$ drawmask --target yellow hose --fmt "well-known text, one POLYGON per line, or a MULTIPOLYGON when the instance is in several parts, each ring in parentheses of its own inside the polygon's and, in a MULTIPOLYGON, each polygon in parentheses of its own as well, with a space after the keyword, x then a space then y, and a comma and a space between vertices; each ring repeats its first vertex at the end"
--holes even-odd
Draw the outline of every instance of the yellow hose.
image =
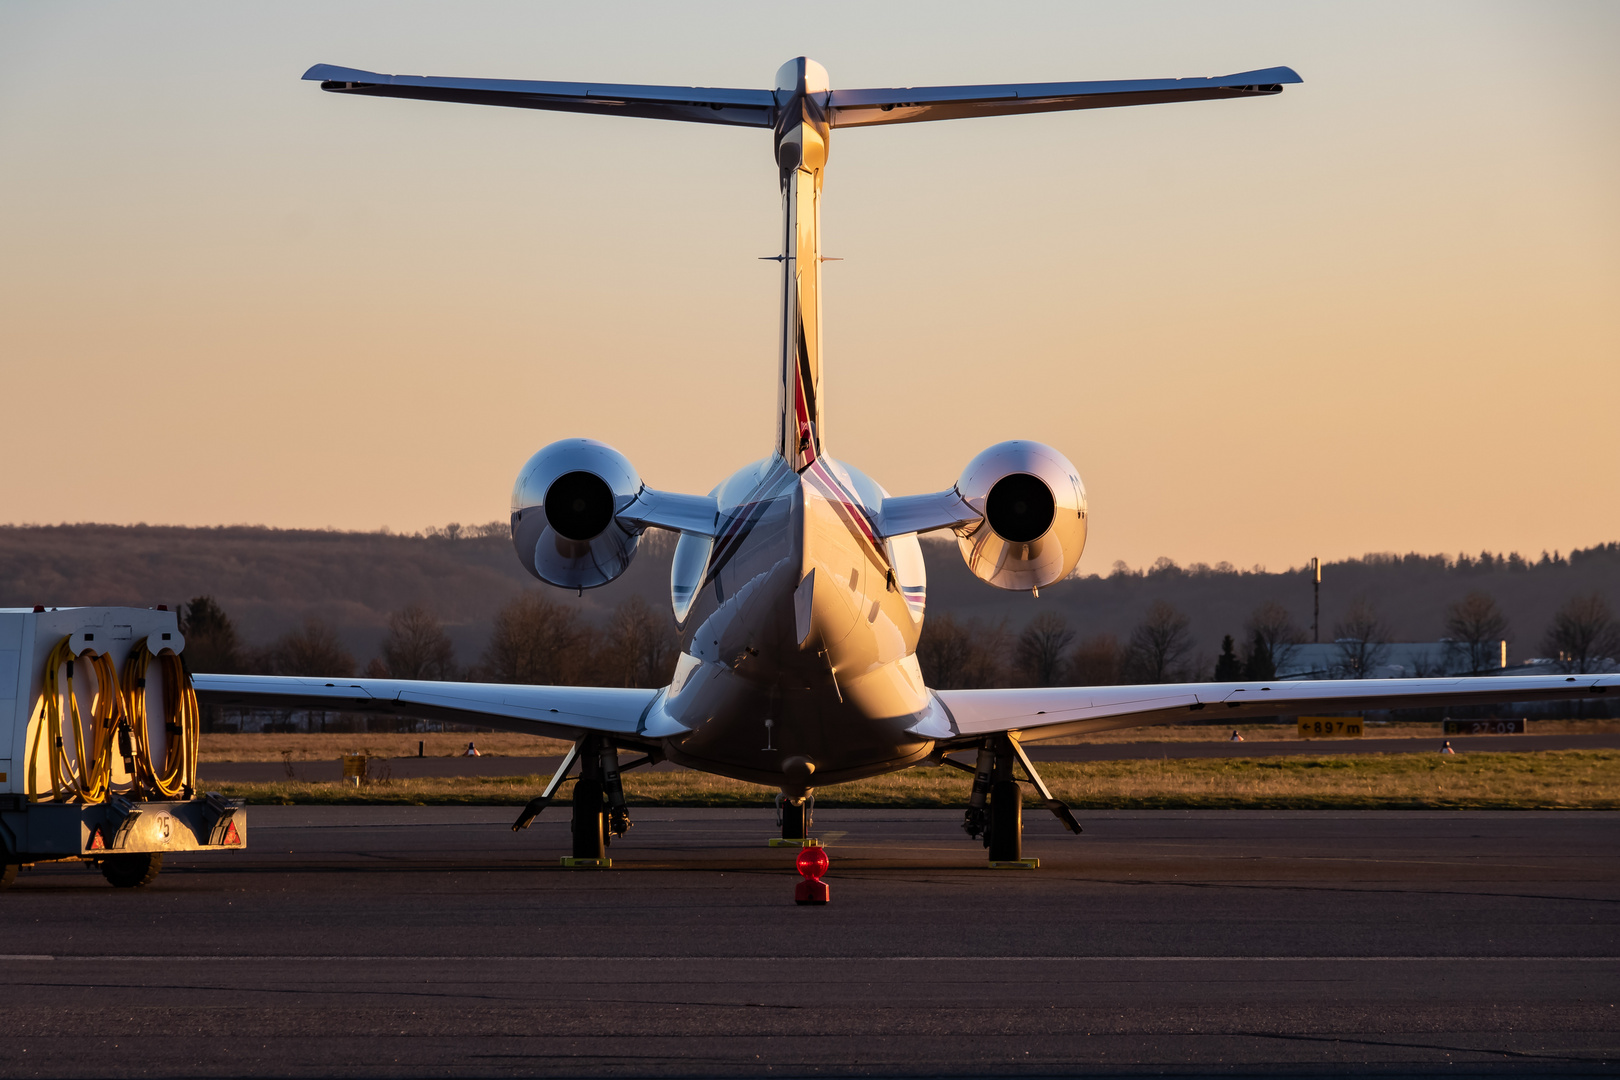
POLYGON ((88 803, 102 803, 110 790, 113 746, 119 724, 124 720, 125 712, 114 665, 107 655, 87 650, 76 659, 81 663, 87 661, 96 683, 87 732, 74 689, 75 661, 68 636, 63 638, 48 656, 39 717, 27 767, 28 797, 39 802, 36 768, 43 742, 52 780, 51 800, 65 801, 76 797, 88 803), (63 704, 66 698, 69 730, 73 733, 74 752, 71 756, 65 747, 63 704), (60 677, 65 667, 66 679, 60 677))
POLYGON ((189 798, 195 788, 200 736, 200 711, 190 675, 180 657, 166 648, 154 658, 143 639, 137 642, 126 660, 122 679, 125 708, 134 736, 137 787, 161 798, 189 798), (163 674, 163 697, 168 746, 161 766, 153 759, 148 734, 146 700, 146 675, 154 659, 163 674))
POLYGON ((155 798, 190 798, 195 789, 200 736, 200 711, 190 676, 179 656, 167 648, 154 658, 143 641, 137 641, 125 663, 121 680, 109 656, 88 650, 74 658, 70 638, 64 637, 49 654, 27 767, 27 793, 30 800, 104 802, 111 790, 113 752, 120 724, 128 723, 134 740, 134 782, 130 793, 155 798), (162 674, 164 720, 169 738, 161 765, 153 759, 147 724, 146 677, 154 659, 162 674), (75 663, 88 666, 96 681, 87 726, 74 691, 75 663), (52 781, 49 794, 38 791, 38 762, 44 752, 52 781), (72 731, 73 752, 66 747, 65 731, 72 731))

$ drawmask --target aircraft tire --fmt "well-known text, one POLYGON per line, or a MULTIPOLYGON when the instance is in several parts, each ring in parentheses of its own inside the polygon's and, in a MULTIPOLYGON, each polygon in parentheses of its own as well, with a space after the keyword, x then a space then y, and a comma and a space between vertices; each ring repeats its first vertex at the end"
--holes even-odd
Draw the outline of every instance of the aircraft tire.
POLYGON ((161 852, 144 852, 109 855, 99 861, 99 869, 108 882, 116 888, 135 888, 147 886, 158 876, 162 868, 163 856, 161 852))
POLYGON ((601 783, 595 779, 581 778, 576 782, 573 794, 572 815, 572 854, 574 858, 596 859, 605 858, 604 814, 603 792, 601 783))
POLYGON ((784 839, 797 840, 804 839, 807 835, 807 801, 794 802, 784 801, 782 808, 782 835, 784 839))
POLYGON ((1017 862, 1021 857, 1021 832, 1022 792, 1017 781, 1003 780, 992 784, 989 820, 987 833, 989 853, 990 862, 1017 862))

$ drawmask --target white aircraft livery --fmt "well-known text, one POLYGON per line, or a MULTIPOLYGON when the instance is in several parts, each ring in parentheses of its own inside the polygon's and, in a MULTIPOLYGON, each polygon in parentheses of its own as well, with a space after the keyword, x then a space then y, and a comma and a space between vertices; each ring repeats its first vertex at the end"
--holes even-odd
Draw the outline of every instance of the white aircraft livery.
POLYGON ((575 744, 548 785, 513 825, 521 829, 550 803, 574 768, 572 858, 597 860, 630 823, 620 774, 660 760, 775 788, 783 838, 806 838, 815 787, 926 765, 950 765, 973 775, 963 828, 984 843, 993 864, 1021 858, 1021 783, 1028 783, 1072 832, 1081 828, 1044 784, 1021 745, 1026 741, 1182 720, 1603 696, 1620 682, 1611 675, 1139 685, 933 691, 925 685, 914 653, 925 613, 926 583, 918 533, 951 529, 970 572, 994 587, 1033 593, 1072 574, 1086 542, 1089 509, 1079 473, 1060 451, 1032 441, 1002 442, 972 458, 954 485, 936 493, 895 497, 854 467, 830 457, 823 439, 820 201, 832 129, 1223 98, 1266 98, 1301 80, 1286 66, 1211 78, 835 90, 822 66, 801 56, 782 66, 769 90, 395 76, 318 64, 303 76, 336 94, 419 99, 761 128, 772 133, 784 207, 776 445, 702 496, 651 490, 622 453, 584 437, 552 442, 528 460, 515 481, 509 522, 518 557, 536 578, 563 589, 603 586, 626 571, 647 528, 677 532, 670 596, 682 649, 671 683, 659 689, 196 675, 196 691, 205 705, 297 707, 416 716, 567 738, 575 744))

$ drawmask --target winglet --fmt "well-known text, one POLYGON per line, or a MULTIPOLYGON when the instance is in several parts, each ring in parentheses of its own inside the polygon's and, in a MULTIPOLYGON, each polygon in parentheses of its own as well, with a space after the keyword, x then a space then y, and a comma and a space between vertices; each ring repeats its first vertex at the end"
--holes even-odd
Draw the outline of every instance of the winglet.
POLYGON ((327 64, 314 64, 300 78, 305 81, 384 82, 389 81, 390 76, 327 64))

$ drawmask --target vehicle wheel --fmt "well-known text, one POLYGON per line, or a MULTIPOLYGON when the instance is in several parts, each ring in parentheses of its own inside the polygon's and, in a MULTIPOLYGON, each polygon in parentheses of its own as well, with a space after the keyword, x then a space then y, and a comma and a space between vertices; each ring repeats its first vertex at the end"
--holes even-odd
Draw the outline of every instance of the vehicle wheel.
POLYGON ((988 835, 989 860, 993 862, 1015 862, 1021 858, 1021 827, 1022 793, 1017 781, 1003 780, 992 785, 988 835))
POLYGON ((159 874, 162 868, 163 856, 161 852, 110 855, 100 860, 99 867, 103 875, 114 887, 123 888, 143 887, 151 883, 159 874))
POLYGON ((6 889, 12 886, 16 880, 20 871, 20 864, 7 862, 0 865, 0 890, 6 889))
POLYGON ((602 787, 599 781, 582 778, 576 781, 573 796, 572 837, 572 853, 574 858, 597 859, 605 857, 604 808, 602 787))
POLYGON ((801 840, 807 837, 807 800, 798 802, 784 801, 782 808, 782 838, 792 840, 801 840))

